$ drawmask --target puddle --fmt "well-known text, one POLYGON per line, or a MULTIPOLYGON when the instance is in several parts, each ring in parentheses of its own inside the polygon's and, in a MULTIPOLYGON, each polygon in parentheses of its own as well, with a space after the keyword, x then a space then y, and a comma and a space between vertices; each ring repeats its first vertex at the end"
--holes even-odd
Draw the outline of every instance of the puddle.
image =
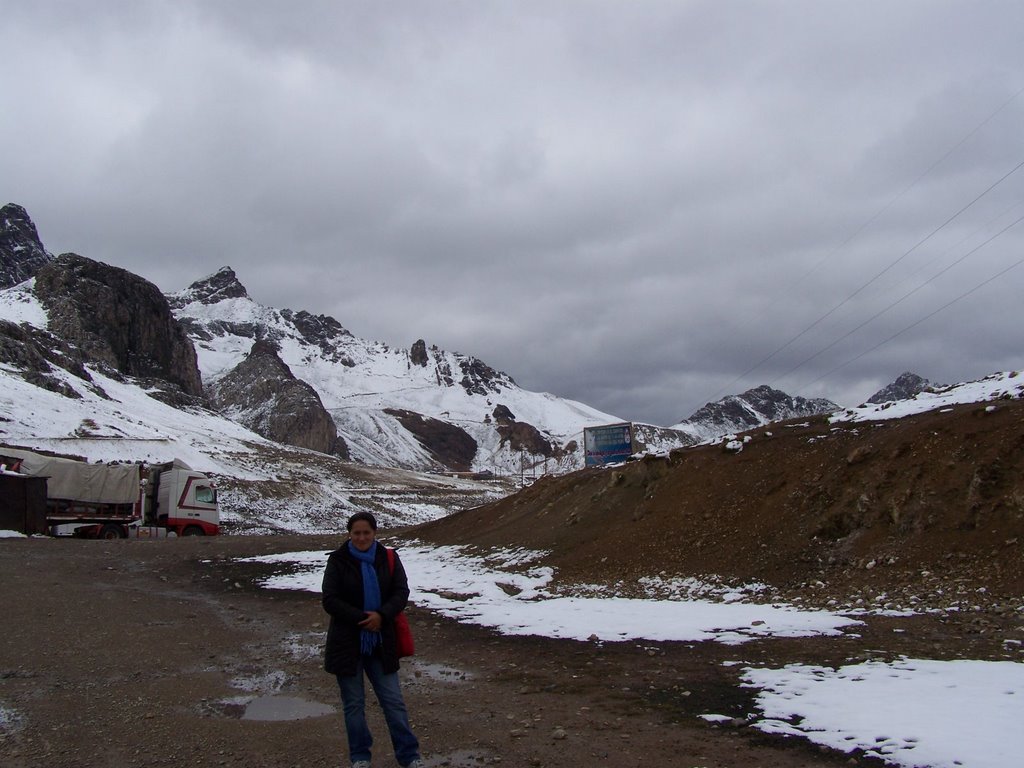
POLYGON ((272 695, 255 697, 246 706, 241 720, 278 721, 295 720, 323 716, 336 713, 336 709, 329 705, 297 697, 289 696, 272 695))
POLYGON ((296 696, 280 695, 281 690, 288 682, 288 675, 283 671, 255 672, 250 668, 241 670, 230 682, 232 687, 244 691, 248 694, 214 700, 202 700, 198 707, 201 716, 261 721, 284 721, 318 717, 337 713, 336 707, 296 696))
POLYGON ((252 696, 240 696, 211 701, 205 699, 198 705, 197 710, 202 717, 223 717, 239 719, 244 716, 247 706, 252 700, 252 696))
POLYGON ((410 664, 411 670, 412 682, 422 682, 431 681, 453 683, 467 682, 472 679, 472 675, 465 671, 441 664, 429 663, 415 660, 410 664))
POLYGON ((259 696, 243 696, 202 702, 198 709, 199 713, 204 716, 259 721, 285 721, 319 717, 337 713, 335 707, 299 697, 280 695, 261 695, 259 696))

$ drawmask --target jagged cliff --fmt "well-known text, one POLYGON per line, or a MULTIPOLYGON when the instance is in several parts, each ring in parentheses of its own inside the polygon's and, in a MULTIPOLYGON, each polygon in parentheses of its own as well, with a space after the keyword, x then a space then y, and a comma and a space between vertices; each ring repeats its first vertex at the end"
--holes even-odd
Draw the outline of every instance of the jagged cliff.
POLYGON ((286 364, 280 359, 276 345, 272 341, 262 340, 256 342, 245 359, 210 387, 211 400, 221 412, 270 440, 348 458, 347 446, 337 433, 336 425, 312 387, 294 376, 286 364))
POLYGON ((48 330, 81 350, 85 360, 105 365, 122 374, 138 378, 165 381, 175 386, 184 394, 201 400, 203 396, 202 380, 193 346, 185 331, 172 314, 166 298, 155 285, 125 270, 69 253, 60 256, 41 267, 35 275, 35 293, 48 312, 48 330))
POLYGON ((0 208, 0 289, 15 285, 33 277, 38 270, 52 258, 43 246, 35 226, 25 209, 19 205, 11 203, 0 208))

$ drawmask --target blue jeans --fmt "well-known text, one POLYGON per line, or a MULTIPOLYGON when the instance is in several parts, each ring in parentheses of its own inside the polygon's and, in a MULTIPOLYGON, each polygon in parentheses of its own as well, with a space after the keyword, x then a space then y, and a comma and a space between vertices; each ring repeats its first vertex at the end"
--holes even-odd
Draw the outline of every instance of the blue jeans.
POLYGON ((361 656, 355 676, 337 676, 343 705, 344 717, 351 762, 371 760, 371 750, 373 739, 367 724, 365 713, 365 694, 363 674, 369 679, 385 717, 397 761, 404 767, 419 757, 419 743, 410 726, 407 712, 401 692, 397 673, 385 674, 379 656, 361 656))

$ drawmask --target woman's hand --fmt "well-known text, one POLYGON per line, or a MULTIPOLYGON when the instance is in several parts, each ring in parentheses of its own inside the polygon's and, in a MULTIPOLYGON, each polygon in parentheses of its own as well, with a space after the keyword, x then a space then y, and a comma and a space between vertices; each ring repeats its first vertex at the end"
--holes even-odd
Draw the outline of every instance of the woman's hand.
POLYGON ((375 611, 372 611, 367 613, 363 621, 359 622, 358 626, 362 629, 375 632, 379 632, 382 624, 382 618, 381 614, 375 611))

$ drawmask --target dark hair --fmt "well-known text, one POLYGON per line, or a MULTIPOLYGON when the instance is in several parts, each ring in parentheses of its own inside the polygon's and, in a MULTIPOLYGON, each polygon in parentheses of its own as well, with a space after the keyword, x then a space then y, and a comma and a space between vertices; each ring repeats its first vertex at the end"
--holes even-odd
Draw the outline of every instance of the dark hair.
POLYGON ((366 521, 375 532, 377 529, 377 522, 375 518, 371 513, 364 511, 360 511, 350 516, 347 522, 347 530, 351 531, 355 523, 361 520, 366 521))

